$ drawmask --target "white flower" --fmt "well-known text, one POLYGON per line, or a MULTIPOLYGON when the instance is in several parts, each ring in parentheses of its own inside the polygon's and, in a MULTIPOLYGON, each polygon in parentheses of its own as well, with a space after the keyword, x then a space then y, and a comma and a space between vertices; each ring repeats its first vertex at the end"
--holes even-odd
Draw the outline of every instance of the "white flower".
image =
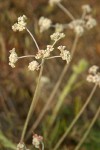
POLYGON ((65 50, 66 46, 61 46, 63 45, 59 46, 58 45, 58 49, 61 51, 65 50))
POLYGON ((88 21, 87 21, 85 26, 87 30, 88 29, 92 29, 93 27, 97 25, 97 23, 95 19, 90 16, 88 19, 88 21))
POLYGON ((54 50, 53 46, 51 45, 47 45, 47 46, 46 50, 50 52, 54 50))
POLYGON ((45 31, 45 30, 49 29, 52 23, 53 22, 49 19, 44 17, 40 17, 39 21, 40 31, 41 32, 45 31))
POLYGON ((99 69, 99 67, 95 65, 93 65, 93 66, 89 68, 89 73, 92 74, 96 74, 98 69, 99 69))
POLYGON ((57 41, 65 37, 65 34, 63 33, 56 32, 54 33, 50 36, 51 38, 51 40, 57 41))
POLYGON ((26 22, 27 18, 24 14, 23 16, 18 17, 18 23, 15 23, 12 27, 12 28, 15 33, 18 29, 18 31, 23 31, 26 27, 26 22))
POLYGON ((34 60, 35 61, 30 62, 28 68, 30 71, 38 70, 39 68, 39 63, 38 62, 34 60))
POLYGON ((99 69, 99 67, 95 65, 91 67, 90 67, 89 71, 89 75, 87 77, 87 81, 90 82, 94 83, 98 85, 100 88, 100 73, 98 69, 99 69))
POLYGON ((79 36, 82 36, 84 32, 84 28, 81 26, 79 25, 74 28, 75 33, 79 36))
POLYGON ((93 82, 94 78, 94 76, 90 74, 87 76, 87 81, 89 82, 93 82))
POLYGON ((60 55, 62 59, 67 61, 68 64, 71 60, 70 52, 64 48, 66 48, 66 46, 59 46, 58 48, 60 51, 61 52, 60 55))
POLYGON ((47 45, 47 48, 44 50, 39 50, 35 57, 36 59, 45 58, 50 56, 50 52, 54 50, 53 46, 51 45, 47 45))
POLYGON ((25 150, 25 144, 23 143, 19 143, 17 146, 17 150, 25 150))
POLYGON ((86 11, 86 13, 90 13, 92 10, 90 6, 91 5, 86 4, 82 6, 83 11, 86 11))
POLYGON ((62 24, 57 23, 55 26, 55 32, 62 32, 64 28, 62 24))
POLYGON ((16 61, 17 63, 18 57, 18 56, 16 52, 15 53, 15 49, 14 47, 11 51, 10 49, 10 53, 11 53, 9 57, 9 64, 13 69, 15 66, 16 61))
POLYGON ((43 139, 43 137, 41 136, 36 135, 38 134, 34 134, 33 137, 32 144, 33 144, 35 148, 40 149, 40 145, 43 139))
POLYGON ((76 19, 72 21, 70 21, 72 22, 68 24, 69 28, 72 29, 73 29, 77 26, 82 26, 82 28, 85 24, 85 21, 81 19, 76 19))
POLYGON ((57 3, 59 3, 63 0, 49 0, 49 4, 52 6, 57 3))

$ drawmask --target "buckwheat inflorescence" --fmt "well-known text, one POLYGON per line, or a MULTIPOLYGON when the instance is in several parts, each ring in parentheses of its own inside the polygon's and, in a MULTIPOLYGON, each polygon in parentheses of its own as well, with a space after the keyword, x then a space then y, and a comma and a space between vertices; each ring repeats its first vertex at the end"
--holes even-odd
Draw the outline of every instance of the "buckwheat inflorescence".
POLYGON ((100 74, 99 67, 95 65, 91 67, 90 67, 88 76, 87 77, 87 81, 90 82, 94 83, 99 85, 100 88, 100 74))
POLYGON ((53 22, 49 19, 42 16, 41 18, 40 16, 39 22, 40 32, 42 32, 49 29, 52 23, 53 22))
POLYGON ((16 61, 17 63, 18 57, 18 56, 16 52, 15 53, 15 48, 11 49, 13 50, 10 50, 9 63, 9 64, 13 69, 15 66, 16 61))
POLYGON ((57 41, 65 37, 65 34, 63 33, 56 32, 54 33, 50 36, 51 38, 51 40, 56 41, 57 41))
POLYGON ((12 28, 12 29, 14 32, 19 31, 23 31, 25 28, 27 24, 26 22, 27 18, 24 14, 23 16, 18 17, 18 22, 13 25, 12 28))
POLYGON ((40 149, 41 142, 42 144, 43 142, 43 137, 36 134, 34 134, 33 137, 32 144, 33 144, 35 148, 40 149))
POLYGON ((66 60, 68 64, 71 60, 70 52, 64 48, 66 48, 66 46, 59 46, 58 48, 60 51, 61 52, 60 55, 62 59, 62 60, 66 60))
POLYGON ((38 62, 34 60, 35 61, 30 62, 28 68, 30 71, 38 70, 39 68, 39 63, 38 62))

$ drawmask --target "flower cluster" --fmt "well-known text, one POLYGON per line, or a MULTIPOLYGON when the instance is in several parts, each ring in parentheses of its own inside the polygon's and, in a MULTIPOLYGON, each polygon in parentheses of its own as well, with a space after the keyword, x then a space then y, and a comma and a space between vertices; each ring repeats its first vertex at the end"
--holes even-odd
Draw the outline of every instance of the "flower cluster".
POLYGON ((42 16, 41 18, 40 16, 39 22, 40 32, 42 32, 49 29, 52 23, 53 22, 49 19, 42 16))
POLYGON ((57 3, 59 3, 63 0, 49 0, 49 4, 52 6, 56 4, 57 3))
POLYGON ((18 59, 30 57, 34 57, 34 60, 33 61, 29 63, 28 68, 30 71, 39 70, 39 69, 41 65, 41 63, 39 64, 37 60, 42 59, 40 60, 45 59, 60 57, 64 60, 66 60, 68 64, 70 61, 70 52, 64 49, 60 48, 60 45, 58 49, 59 49, 61 53, 60 54, 59 56, 54 56, 50 57, 51 53, 54 49, 54 44, 55 46, 56 42, 65 37, 65 34, 64 33, 56 32, 54 33, 50 36, 50 37, 53 42, 53 43, 52 45, 48 45, 47 44, 46 49, 43 50, 39 49, 37 53, 34 55, 30 55, 18 57, 17 52, 16 54, 15 49, 14 47, 11 51, 10 49, 9 64, 13 69, 15 67, 15 63, 19 60, 18 59))
POLYGON ((78 36, 82 36, 85 30, 85 29, 89 29, 87 30, 91 29, 97 25, 97 23, 95 19, 90 15, 86 14, 91 12, 91 7, 88 5, 83 5, 82 8, 83 12, 85 12, 86 13, 84 17, 85 18, 77 19, 76 19, 70 22, 68 26, 69 26, 69 28, 74 30, 74 31, 78 36))
POLYGON ((59 46, 58 48, 60 51, 61 52, 60 55, 62 59, 62 60, 66 60, 68 64, 71 60, 70 52, 64 48, 66 48, 66 46, 59 46))
POLYGON ((35 148, 40 149, 40 146, 43 142, 43 137, 36 134, 34 134, 33 137, 32 144, 33 144, 35 148))
POLYGON ((9 64, 13 69, 15 66, 16 61, 17 63, 18 57, 18 56, 16 52, 15 53, 15 49, 14 47, 11 51, 10 49, 10 53, 11 53, 9 57, 9 64))
POLYGON ((99 67, 95 65, 91 67, 90 67, 89 71, 89 75, 87 77, 87 81, 90 82, 97 84, 100 86, 100 74, 99 67))
POLYGON ((49 57, 50 55, 50 51, 51 53, 54 49, 55 48, 51 45, 47 45, 47 48, 44 50, 39 50, 35 57, 36 59, 45 58, 49 57))
POLYGON ((24 14, 23 16, 18 17, 18 23, 15 23, 12 27, 12 28, 14 32, 19 31, 23 31, 25 28, 27 24, 26 22, 27 18, 24 14))
POLYGON ((55 41, 55 42, 65 37, 65 34, 63 33, 56 32, 54 33, 50 36, 51 38, 51 40, 55 41))
POLYGON ((30 150, 26 148, 25 144, 20 142, 17 146, 17 150, 30 150))
POLYGON ((30 62, 28 68, 30 71, 39 70, 39 63, 38 62, 34 60, 35 61, 30 62))
POLYGON ((62 24, 56 23, 55 26, 55 32, 62 32, 64 30, 64 26, 62 24))

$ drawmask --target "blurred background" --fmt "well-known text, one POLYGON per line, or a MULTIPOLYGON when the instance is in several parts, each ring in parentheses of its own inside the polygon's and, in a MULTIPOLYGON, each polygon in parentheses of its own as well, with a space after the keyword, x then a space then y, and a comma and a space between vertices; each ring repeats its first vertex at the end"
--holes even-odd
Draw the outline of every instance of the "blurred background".
MULTIPOLYGON (((20 32, 13 32, 11 27, 16 21, 18 17, 24 14, 28 17, 28 27, 35 37, 41 49, 45 48, 47 44, 50 44, 50 36, 53 32, 53 29, 46 31, 42 34, 40 34, 38 24, 38 19, 42 16, 49 18, 53 21, 53 24, 57 23, 69 23, 71 19, 67 16, 56 6, 53 8, 50 7, 47 0, 0 0, 0 149, 3 150, 11 149, 15 149, 15 144, 19 142, 19 140, 23 127, 31 102, 36 85, 38 77, 38 72, 29 72, 27 68, 28 64, 31 61, 28 59, 19 60, 14 69, 12 69, 8 64, 9 50, 11 50, 14 46, 19 56, 24 55, 30 54, 34 54, 36 50, 35 46, 31 38, 26 31, 20 32)), ((88 4, 93 8, 92 12, 93 16, 97 21, 98 23, 96 27, 89 31, 84 33, 84 34, 80 39, 77 46, 75 55, 68 72, 65 76, 61 85, 43 120, 40 123, 38 127, 34 132, 43 136, 44 137, 45 149, 49 150, 56 144, 58 140, 65 131, 70 124, 73 119, 78 113, 92 89, 94 85, 87 83, 86 78, 88 72, 88 68, 92 65, 96 65, 100 66, 100 30, 99 26, 100 20, 100 0, 79 0, 81 1, 73 0, 63 0, 62 4, 77 18, 81 17, 82 12, 81 7, 84 4, 88 4), (67 84, 67 82, 71 77, 74 72, 73 70, 73 66, 78 64, 82 59, 87 64, 83 72, 79 74, 69 93, 66 97, 62 107, 50 132, 47 137, 47 129, 49 120, 52 115, 52 112, 55 107, 56 102, 61 94, 63 89, 67 84)), ((41 83, 41 92, 39 100, 39 104, 37 106, 29 124, 28 131, 33 123, 35 121, 42 109, 60 75, 65 64, 66 63, 59 59, 55 59, 46 62, 41 83)), ((100 102, 100 89, 98 88, 93 96, 92 101, 87 108, 82 116, 62 144, 62 150, 73 150, 79 141, 94 115, 100 102)), ((87 139, 81 149, 82 150, 100 150, 100 117, 92 129, 87 139)), ((74 32, 66 29, 64 32, 67 36, 57 45, 66 45, 68 50, 70 50, 72 46, 75 37, 74 32)), ((30 148, 32 139, 32 133, 26 142, 30 148)))

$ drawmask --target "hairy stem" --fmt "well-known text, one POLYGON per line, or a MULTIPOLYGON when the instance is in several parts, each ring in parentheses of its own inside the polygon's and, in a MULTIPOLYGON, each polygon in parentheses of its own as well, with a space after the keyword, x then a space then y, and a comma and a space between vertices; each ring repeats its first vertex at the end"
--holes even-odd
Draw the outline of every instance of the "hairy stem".
POLYGON ((86 139, 90 131, 97 119, 100 114, 100 105, 99 108, 98 108, 96 113, 90 124, 90 125, 87 130, 84 134, 78 145, 76 146, 75 150, 79 150, 83 143, 86 139))
POLYGON ((63 12, 69 16, 71 20, 75 20, 74 16, 67 10, 68 9, 64 7, 61 3, 57 3, 57 5, 63 12))
POLYGON ((74 119, 70 125, 62 136, 57 143, 53 150, 57 150, 63 141, 69 133, 79 118, 82 114, 89 103, 90 102, 93 95, 96 90, 97 86, 97 85, 96 83, 92 90, 90 94, 85 103, 81 109, 78 114, 74 119))
POLYGON ((35 92, 33 98, 29 111, 25 122, 24 127, 22 132, 21 139, 20 141, 23 142, 27 128, 29 121, 31 117, 33 111, 34 103, 36 100, 40 86, 40 82, 43 70, 44 59, 42 59, 41 67, 39 75, 37 84, 35 92))
MULTIPOLYGON (((44 107, 36 121, 31 128, 28 133, 26 137, 26 139, 28 139, 31 133, 34 129, 36 129, 40 122, 43 118, 49 107, 49 106, 53 99, 62 81, 64 76, 68 69, 70 65, 70 63, 68 64, 66 63, 65 67, 64 67, 60 76, 54 88, 53 89, 49 98, 47 101, 47 102, 44 107)), ((73 45, 71 51, 71 57, 73 58, 75 51, 78 41, 79 37, 76 35, 73 45)))
POLYGON ((40 49, 36 41, 34 36, 33 35, 29 30, 30 29, 26 28, 27 32, 29 33, 33 40, 36 46, 38 51, 40 50, 40 49))

